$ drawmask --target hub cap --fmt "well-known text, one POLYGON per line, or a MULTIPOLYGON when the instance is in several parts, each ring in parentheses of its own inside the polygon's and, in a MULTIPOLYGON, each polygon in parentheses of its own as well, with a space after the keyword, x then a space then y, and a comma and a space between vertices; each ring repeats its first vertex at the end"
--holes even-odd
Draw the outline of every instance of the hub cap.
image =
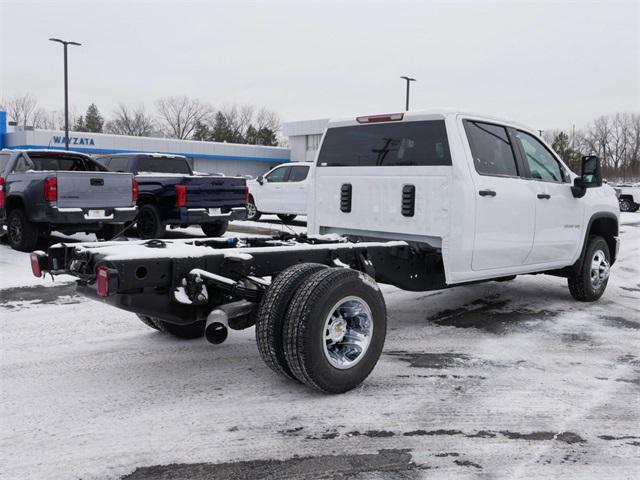
POLYGON ((11 219, 9 227, 9 234, 11 238, 14 243, 18 244, 22 242, 23 233, 22 224, 19 218, 15 217, 11 219))
POLYGON ((326 358, 333 367, 340 369, 347 369, 356 365, 364 356, 370 344, 373 331, 373 322, 371 310, 366 302, 359 297, 351 296, 342 299, 333 306, 325 322, 324 329, 323 347, 326 358))
POLYGON ((249 202, 246 206, 247 212, 247 217, 250 219, 254 218, 257 212, 257 209, 254 203, 253 202, 249 202))
POLYGON ((601 250, 597 250, 592 257, 590 274, 591 284, 594 289, 599 289, 607 280, 609 276, 610 266, 603 251, 601 250))

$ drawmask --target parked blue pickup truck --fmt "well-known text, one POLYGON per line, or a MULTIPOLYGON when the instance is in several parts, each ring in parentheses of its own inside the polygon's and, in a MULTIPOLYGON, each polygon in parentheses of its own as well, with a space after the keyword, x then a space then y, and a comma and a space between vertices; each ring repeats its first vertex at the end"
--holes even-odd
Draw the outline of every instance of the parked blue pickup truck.
POLYGON ((109 239, 127 223, 134 220, 136 213, 137 184, 131 174, 109 172, 89 156, 79 153, 55 150, 1 150, 0 155, 0 232, 4 233, 4 225, 9 243, 15 250, 32 251, 41 237, 46 236, 53 230, 68 234, 79 232, 94 232, 99 239, 109 239))
POLYGON ((195 174, 185 157, 165 154, 139 154, 133 153, 102 156, 97 159, 112 172, 129 172, 135 174, 139 187, 137 229, 139 237, 143 239, 163 238, 167 224, 172 228, 184 227, 195 224, 200 225, 206 236, 215 237, 223 235, 227 231, 229 220, 245 220, 248 191, 245 178, 199 174, 195 174))

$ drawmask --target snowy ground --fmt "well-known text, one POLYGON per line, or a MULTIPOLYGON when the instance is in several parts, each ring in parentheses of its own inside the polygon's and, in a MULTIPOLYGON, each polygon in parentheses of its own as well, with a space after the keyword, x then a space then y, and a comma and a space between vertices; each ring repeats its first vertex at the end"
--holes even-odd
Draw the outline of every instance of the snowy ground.
MULTIPOLYGON (((640 213, 623 215, 621 252, 604 297, 594 305, 573 302, 563 279, 543 276, 520 277, 511 282, 485 284, 429 293, 409 293, 385 287, 390 327, 384 354, 370 378, 360 388, 341 396, 322 395, 277 377, 261 363, 251 330, 231 333, 227 343, 214 347, 203 340, 175 341, 149 329, 131 314, 76 296, 71 283, 40 281, 30 276, 27 256, 0 244, 0 307, 2 331, 0 438, 0 479, 120 478, 135 479, 347 478, 351 479, 478 478, 629 479, 640 478, 640 213)), ((248 234, 283 228, 279 223, 235 222, 232 230, 248 234)), ((196 228, 171 232, 173 237, 203 235, 196 228)), ((292 227, 303 231, 303 222, 292 227)))

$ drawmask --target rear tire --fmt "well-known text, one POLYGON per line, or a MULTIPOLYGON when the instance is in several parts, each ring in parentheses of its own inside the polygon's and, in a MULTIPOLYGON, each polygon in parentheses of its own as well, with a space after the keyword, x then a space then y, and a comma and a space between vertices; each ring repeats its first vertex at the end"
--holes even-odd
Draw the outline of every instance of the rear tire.
POLYGON ((207 237, 221 237, 228 229, 229 224, 226 220, 222 222, 211 223, 205 224, 200 225, 203 231, 207 237))
POLYGON ((296 378, 306 385, 325 393, 342 393, 357 387, 373 370, 383 349, 386 333, 386 306, 382 295, 375 281, 365 274, 351 269, 330 268, 315 273, 299 288, 291 302, 285 318, 285 329, 284 344, 287 363, 296 378))
POLYGON ((156 206, 151 204, 146 204, 139 208, 137 219, 137 232, 140 239, 149 239, 162 238, 164 235, 166 227, 162 221, 158 210, 156 206))
POLYGON ((278 218, 284 223, 289 223, 293 221, 297 216, 298 215, 292 214, 277 214, 278 218))
POLYGON ((607 242, 601 236, 589 236, 588 243, 582 261, 582 265, 579 272, 568 278, 568 284, 570 292, 574 299, 585 302, 592 302, 598 300, 603 294, 606 288, 609 276, 610 254, 607 242))
POLYGON ((624 212, 628 212, 632 211, 633 206, 631 201, 627 198, 620 198, 619 201, 619 205, 620 211, 624 212))
POLYGON ((205 321, 200 321, 187 325, 177 325, 163 320, 157 317, 138 315, 139 319, 148 326, 166 334, 182 339, 194 339, 204 336, 205 321))
POLYGON ((285 316, 292 298, 302 283, 315 273, 328 267, 324 265, 311 263, 304 263, 289 267, 276 276, 262 298, 257 311, 257 319, 255 333, 258 349, 263 360, 270 369, 286 377, 296 380, 286 361, 283 339, 285 316))
POLYGON ((28 220, 24 211, 20 208, 14 208, 9 214, 7 221, 7 236, 9 244, 13 249, 26 252, 30 252, 34 250, 37 244, 39 233, 39 228, 37 224, 28 220))
POLYGON ((263 213, 259 212, 255 204, 255 202, 252 196, 250 196, 249 201, 247 204, 246 208, 247 212, 246 220, 253 221, 258 221, 263 213))

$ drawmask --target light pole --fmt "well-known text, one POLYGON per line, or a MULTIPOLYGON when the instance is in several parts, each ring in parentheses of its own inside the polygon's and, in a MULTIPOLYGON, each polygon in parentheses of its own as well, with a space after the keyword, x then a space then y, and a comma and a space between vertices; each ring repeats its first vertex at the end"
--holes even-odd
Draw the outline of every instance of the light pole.
POLYGON ((67 49, 68 45, 82 46, 78 42, 66 41, 59 39, 55 38, 51 38, 48 40, 59 43, 63 45, 64 53, 64 91, 65 113, 65 150, 69 150, 69 136, 68 113, 68 78, 67 55, 67 49))
POLYGON ((414 82, 417 79, 406 76, 401 76, 402 79, 406 80, 406 109, 404 110, 408 111, 409 109, 409 100, 410 86, 410 82, 414 82))

